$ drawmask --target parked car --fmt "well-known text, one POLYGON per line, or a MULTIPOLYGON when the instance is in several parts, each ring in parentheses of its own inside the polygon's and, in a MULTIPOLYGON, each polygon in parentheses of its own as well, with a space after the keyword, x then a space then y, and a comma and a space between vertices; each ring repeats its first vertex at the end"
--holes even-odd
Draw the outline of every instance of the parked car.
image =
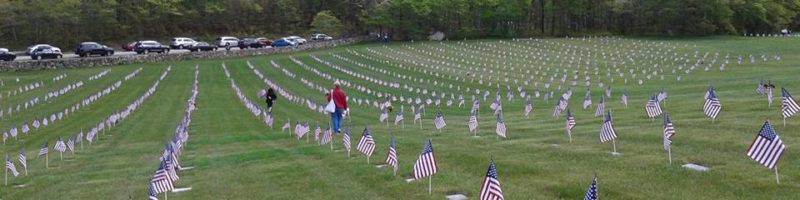
POLYGON ((302 45, 306 43, 307 41, 307 40, 298 36, 289 36, 284 39, 286 39, 292 41, 298 45, 302 45))
POLYGON ((186 48, 192 52, 203 51, 213 51, 217 50, 217 47, 206 42, 197 42, 192 45, 186 48))
POLYGON ((85 57, 93 55, 107 56, 112 55, 114 54, 114 50, 104 45, 94 42, 84 42, 79 44, 76 48, 75 53, 76 54, 80 57, 85 57))
POLYGON ((137 41, 133 41, 135 42, 131 42, 126 44, 122 46, 122 49, 126 51, 133 51, 135 44, 139 42, 137 41))
POLYGON ((311 39, 313 41, 317 41, 332 40, 333 38, 325 34, 319 33, 315 33, 317 34, 311 34, 310 40, 311 39))
POLYGON ((0 48, 0 60, 3 61, 12 61, 16 59, 16 55, 12 52, 5 48, 0 48))
POLYGON ((183 49, 192 46, 196 41, 190 38, 184 37, 175 37, 174 39, 173 37, 169 46, 173 49, 183 49))
POLYGON ((255 48, 262 48, 263 46, 261 42, 256 38, 244 38, 239 41, 238 46, 240 49, 255 48))
POLYGON ((32 52, 39 47, 44 46, 51 46, 47 44, 37 44, 32 46, 31 46, 27 48, 25 54, 28 55, 32 55, 32 52))
POLYGON ((259 37, 260 38, 255 39, 259 41, 263 47, 266 47, 271 46, 271 45, 273 41, 268 39, 269 38, 259 37))
POLYGON ((32 60, 47 59, 51 59, 62 58, 62 52, 60 48, 55 47, 48 45, 37 45, 37 47, 32 50, 30 54, 32 60))
POLYGON ((147 54, 151 52, 164 53, 168 53, 170 49, 168 46, 163 45, 156 41, 139 41, 134 47, 134 51, 138 54, 147 54))
POLYGON ((282 39, 275 40, 271 43, 272 47, 278 47, 293 46, 297 46, 297 42, 296 44, 295 42, 285 38, 280 38, 282 39))
POLYGON ((218 37, 216 40, 216 45, 219 47, 223 47, 229 50, 230 48, 239 46, 239 39, 235 37, 224 36, 222 37, 218 37))

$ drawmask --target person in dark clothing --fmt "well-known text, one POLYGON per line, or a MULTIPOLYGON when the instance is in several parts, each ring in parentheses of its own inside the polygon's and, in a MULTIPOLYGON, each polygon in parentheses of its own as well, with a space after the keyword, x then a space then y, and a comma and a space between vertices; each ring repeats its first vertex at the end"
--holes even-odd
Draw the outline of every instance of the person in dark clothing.
POLYGON ((277 97, 273 89, 271 88, 270 88, 267 90, 266 99, 267 108, 271 113, 271 109, 273 105, 273 103, 277 97))

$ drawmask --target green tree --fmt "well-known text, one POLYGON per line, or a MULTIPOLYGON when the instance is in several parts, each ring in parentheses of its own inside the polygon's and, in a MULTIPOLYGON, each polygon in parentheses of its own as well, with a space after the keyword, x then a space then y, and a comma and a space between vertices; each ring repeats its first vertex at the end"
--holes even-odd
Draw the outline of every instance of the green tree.
POLYGON ((339 36, 342 32, 344 27, 341 21, 335 16, 334 16, 332 12, 328 10, 326 10, 317 13, 313 19, 310 25, 313 31, 317 32, 321 32, 329 34, 333 36, 339 36))

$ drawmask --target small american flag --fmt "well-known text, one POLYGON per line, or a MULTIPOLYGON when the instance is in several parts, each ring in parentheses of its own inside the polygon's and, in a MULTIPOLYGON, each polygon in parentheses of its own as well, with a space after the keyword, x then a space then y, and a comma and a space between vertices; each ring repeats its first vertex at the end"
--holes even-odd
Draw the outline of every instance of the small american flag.
POLYGON ((351 151, 350 130, 349 128, 345 128, 345 130, 342 139, 342 143, 346 150, 349 152, 351 151))
POLYGON ((758 86, 756 90, 757 94, 761 95, 762 94, 763 94, 765 89, 764 85, 763 80, 760 80, 758 84, 758 86))
POLYGON ((621 97, 621 101, 623 105, 627 106, 628 104, 628 98, 627 91, 624 91, 624 92, 621 97))
POLYGON ((479 199, 482 200, 504 200, 503 194, 500 183, 497 176, 497 171, 493 160, 490 160, 490 164, 486 175, 480 190, 479 199))
POLYGON ((587 192, 585 193, 584 200, 597 200, 598 198, 598 190, 597 177, 595 177, 588 188, 587 192))
POLYGON ((601 126, 600 133, 600 141, 603 143, 608 141, 613 140, 617 137, 614 129, 612 125, 612 118, 610 112, 611 111, 607 111, 605 120, 601 126))
POLYGON ((48 142, 45 142, 41 147, 37 155, 37 157, 43 155, 47 154, 49 150, 48 142))
POLYGON ((63 153, 64 152, 65 152, 67 147, 63 141, 60 136, 59 136, 55 144, 54 149, 55 150, 63 153))
POLYGON ((443 115, 441 111, 437 111, 437 114, 434 120, 434 124, 437 129, 441 129, 445 127, 446 125, 446 123, 443 115))
POLYGON ((315 138, 314 137, 315 141, 318 141, 319 139, 319 137, 322 131, 320 126, 318 123, 315 130, 315 136, 314 134, 315 138))
POLYGON ((479 110, 480 100, 478 99, 474 99, 473 102, 471 110, 471 112, 474 112, 479 110))
POLYGON ((596 107, 595 113, 595 117, 602 116, 605 110, 604 96, 601 96, 601 98, 597 106, 596 107))
POLYGON ((467 124, 470 132, 477 130, 478 124, 477 118, 477 114, 476 112, 472 112, 468 121, 467 124))
POLYGON ((663 135, 663 143, 664 149, 665 151, 670 149, 671 147, 671 139, 674 135, 675 134, 675 130, 672 122, 667 112, 664 115, 664 121, 663 128, 664 126, 663 135))
POLYGON ((560 116, 560 113, 564 110, 566 109, 568 103, 567 100, 562 97, 556 103, 555 107, 554 108, 553 116, 555 117, 560 116))
POLYGON ((566 124, 566 129, 568 134, 571 134, 571 130, 573 129, 576 124, 576 122, 574 117, 572 114, 570 109, 567 109, 566 124))
POLYGON ((13 162, 8 154, 6 154, 6 169, 10 170, 15 177, 19 175, 19 172, 17 171, 15 166, 13 162))
POLYGON ((18 160, 23 167, 26 168, 27 168, 26 154, 26 150, 24 148, 22 149, 21 149, 18 156, 18 160))
POLYGON ((792 116, 798 112, 799 110, 800 112, 800 107, 790 94, 785 88, 782 88, 782 114, 784 118, 787 118, 792 116))
POLYGON ((265 110, 263 113, 264 117, 264 122, 271 128, 273 127, 274 119, 271 112, 265 110))
POLYGON ((332 138, 332 132, 330 127, 327 127, 325 130, 321 140, 321 144, 326 144, 330 142, 331 142, 332 138))
POLYGON ((716 95, 715 89, 712 86, 707 92, 707 97, 703 107, 704 113, 706 115, 712 118, 716 118, 718 115, 721 109, 721 105, 716 95))
POLYGON ((774 168, 781 157, 784 150, 785 150, 785 146, 775 130, 773 128, 769 121, 766 121, 757 135, 746 154, 754 160, 767 167, 771 169, 774 168))
POLYGON ((773 88, 771 87, 766 87, 766 90, 768 102, 768 106, 772 106, 771 105, 773 101, 773 88))
POLYGON ((499 105, 499 103, 497 99, 496 99, 489 105, 490 109, 495 110, 496 110, 499 105))
POLYGON ((501 116, 497 114, 496 119, 496 131, 497 135, 501 137, 506 138, 506 133, 507 131, 506 126, 501 116))
POLYGON ((385 160, 385 163, 392 166, 395 171, 397 170, 398 166, 398 160, 395 143, 394 135, 392 133, 390 139, 390 144, 387 156, 385 160))
POLYGON ((531 101, 530 97, 527 97, 526 102, 524 109, 524 114, 527 118, 528 117, 530 113, 533 109, 532 101, 531 101))
POLYGON ((606 93, 606 97, 611 97, 612 90, 610 85, 609 85, 606 90, 605 93, 606 93))
POLYGON ((74 154, 74 144, 75 144, 73 135, 70 135, 70 136, 67 142, 67 147, 70 151, 70 152, 74 154))
POLYGON ((151 190, 151 195, 153 193, 158 194, 170 191, 174 189, 173 181, 171 179, 167 171, 167 167, 165 163, 161 162, 154 175, 150 180, 151 190))
POLYGON ((290 122, 287 118, 287 122, 283 125, 282 130, 282 131, 286 131, 287 129, 291 128, 290 122))
POLYGON ((584 99, 583 105, 583 109, 587 109, 592 103, 591 96, 589 91, 587 91, 587 92, 584 99))
POLYGON ((382 109, 379 117, 379 121, 382 122, 383 122, 388 119, 388 111, 386 109, 382 109))
POLYGON ((396 125, 398 125, 398 123, 404 120, 404 110, 403 106, 401 106, 401 110, 400 108, 396 113, 394 123, 396 125))
POLYGON ((414 117, 414 121, 420 120, 421 122, 421 112, 422 106, 419 107, 421 108, 416 109, 415 112, 414 117))
POLYGON ((657 100, 659 103, 664 101, 667 97, 667 93, 663 87, 662 87, 658 94, 657 95, 657 100))
POLYGON ((430 176, 436 173, 438 168, 437 166, 433 148, 430 138, 423 149, 414 165, 414 175, 415 179, 418 179, 430 176))
POLYGON ((660 104, 658 103, 657 96, 653 95, 648 101, 645 106, 648 117, 653 118, 662 114, 662 111, 660 107, 660 104))
POLYGON ((357 146, 357 149, 361 152, 369 158, 372 154, 376 146, 374 141, 373 138, 370 133, 370 129, 367 127, 365 127, 364 132, 363 130, 362 136, 357 146))

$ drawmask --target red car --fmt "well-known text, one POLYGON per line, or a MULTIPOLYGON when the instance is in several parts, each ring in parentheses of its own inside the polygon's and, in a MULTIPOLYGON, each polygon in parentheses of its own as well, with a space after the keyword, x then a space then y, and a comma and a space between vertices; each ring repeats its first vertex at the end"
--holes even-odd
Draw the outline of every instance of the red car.
POLYGON ((271 46, 272 42, 273 41, 266 38, 262 37, 260 37, 256 39, 261 45, 263 47, 271 46))
POLYGON ((135 41, 124 45, 122 45, 122 49, 126 51, 133 51, 135 44, 139 41, 135 41))

